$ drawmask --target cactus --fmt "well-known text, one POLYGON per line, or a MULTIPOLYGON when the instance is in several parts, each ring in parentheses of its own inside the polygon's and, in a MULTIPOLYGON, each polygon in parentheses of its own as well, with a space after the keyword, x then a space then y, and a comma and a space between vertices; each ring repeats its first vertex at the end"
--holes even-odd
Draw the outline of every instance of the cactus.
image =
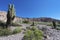
POLYGON ((33 17, 33 21, 31 26, 32 26, 36 25, 34 23, 34 19, 33 17))
POLYGON ((56 25, 55 21, 52 21, 53 25, 53 29, 54 27, 56 30, 56 25))
POLYGON ((32 24, 31 26, 34 26, 34 20, 32 24))
POLYGON ((6 27, 8 27, 8 25, 11 25, 15 17, 15 12, 14 5, 9 4, 9 8, 7 14, 7 18, 6 27))

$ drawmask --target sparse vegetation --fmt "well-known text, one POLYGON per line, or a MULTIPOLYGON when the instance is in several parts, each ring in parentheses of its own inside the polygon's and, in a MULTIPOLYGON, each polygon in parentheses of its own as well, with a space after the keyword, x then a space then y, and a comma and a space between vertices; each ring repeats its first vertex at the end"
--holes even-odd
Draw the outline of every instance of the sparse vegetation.
POLYGON ((24 40, 42 40, 43 35, 42 31, 35 28, 36 27, 31 27, 33 28, 27 30, 23 39, 24 40))
POLYGON ((20 27, 18 27, 13 30, 13 34, 20 33, 21 31, 20 27))
POLYGON ((60 27, 60 24, 57 24, 58 27, 60 27))
POLYGON ((26 24, 30 22, 26 20, 24 20, 23 23, 27 23, 26 24))
POLYGON ((18 23, 13 23, 10 25, 15 26, 23 26, 18 23))
POLYGON ((47 26, 54 26, 51 24, 47 24, 47 26))
POLYGON ((9 29, 0 29, 0 36, 6 36, 12 34, 12 31, 9 29))
POLYGON ((60 28, 55 28, 58 30, 60 30, 60 28))
POLYGON ((13 30, 13 31, 9 28, 0 28, 0 36, 6 36, 18 33, 22 32, 21 31, 20 27, 18 27, 13 30))
POLYGON ((56 29, 59 30, 60 30, 60 26, 57 26, 56 29))

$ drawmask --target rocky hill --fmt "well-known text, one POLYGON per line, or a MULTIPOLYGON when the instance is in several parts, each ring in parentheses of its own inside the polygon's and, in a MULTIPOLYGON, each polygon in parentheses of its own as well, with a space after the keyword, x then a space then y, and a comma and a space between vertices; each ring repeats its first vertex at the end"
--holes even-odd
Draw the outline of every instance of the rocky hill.
MULTIPOLYGON (((0 21, 6 22, 7 18, 7 16, 6 18, 7 12, 5 11, 0 11, 0 21)), ((15 17, 14 22, 21 22, 22 18, 18 17, 15 17)))
POLYGON ((52 18, 45 17, 41 17, 39 18, 27 18, 28 20, 33 21, 33 20, 36 21, 41 22, 39 21, 44 22, 52 22, 53 21, 60 22, 60 20, 52 18))
MULTIPOLYGON (((22 22, 24 20, 34 21, 32 20, 36 21, 41 22, 39 21, 46 22, 50 22, 54 20, 54 21, 59 22, 60 22, 60 20, 55 19, 46 17, 34 18, 24 18, 18 17, 16 16, 14 20, 14 22, 22 22)), ((2 21, 6 22, 7 18, 6 17, 7 12, 5 11, 0 11, 0 21, 2 21)))

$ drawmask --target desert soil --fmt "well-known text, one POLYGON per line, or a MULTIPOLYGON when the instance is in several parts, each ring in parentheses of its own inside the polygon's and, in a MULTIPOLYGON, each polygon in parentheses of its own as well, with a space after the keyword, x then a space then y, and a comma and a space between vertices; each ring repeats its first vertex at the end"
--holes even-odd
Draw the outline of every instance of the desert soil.
MULTIPOLYGON (((43 40, 60 40, 60 30, 52 29, 51 26, 41 25, 37 25, 37 27, 43 31, 45 36, 48 38, 43 38, 43 40), (43 30, 43 28, 44 28, 44 29, 43 30)), ((0 37, 0 40, 22 40, 24 36, 23 32, 25 31, 23 29, 22 32, 17 34, 6 36, 4 36, 0 37)), ((23 27, 21 28, 26 29, 26 27, 30 26, 27 24, 22 24, 23 27)), ((14 28, 15 27, 11 28, 14 29, 14 28)))

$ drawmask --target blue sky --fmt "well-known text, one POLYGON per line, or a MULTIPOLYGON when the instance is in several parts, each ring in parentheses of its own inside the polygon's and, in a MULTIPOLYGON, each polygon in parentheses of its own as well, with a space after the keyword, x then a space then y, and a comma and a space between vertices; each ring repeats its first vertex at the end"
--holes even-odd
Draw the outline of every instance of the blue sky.
POLYGON ((40 17, 49 17, 57 19, 60 19, 60 0, 0 0, 0 12, 2 10, 3 11, 7 11, 8 9, 8 4, 10 3, 15 5, 16 13, 17 16, 24 17, 29 17, 30 18, 37 17, 35 18, 40 17))

